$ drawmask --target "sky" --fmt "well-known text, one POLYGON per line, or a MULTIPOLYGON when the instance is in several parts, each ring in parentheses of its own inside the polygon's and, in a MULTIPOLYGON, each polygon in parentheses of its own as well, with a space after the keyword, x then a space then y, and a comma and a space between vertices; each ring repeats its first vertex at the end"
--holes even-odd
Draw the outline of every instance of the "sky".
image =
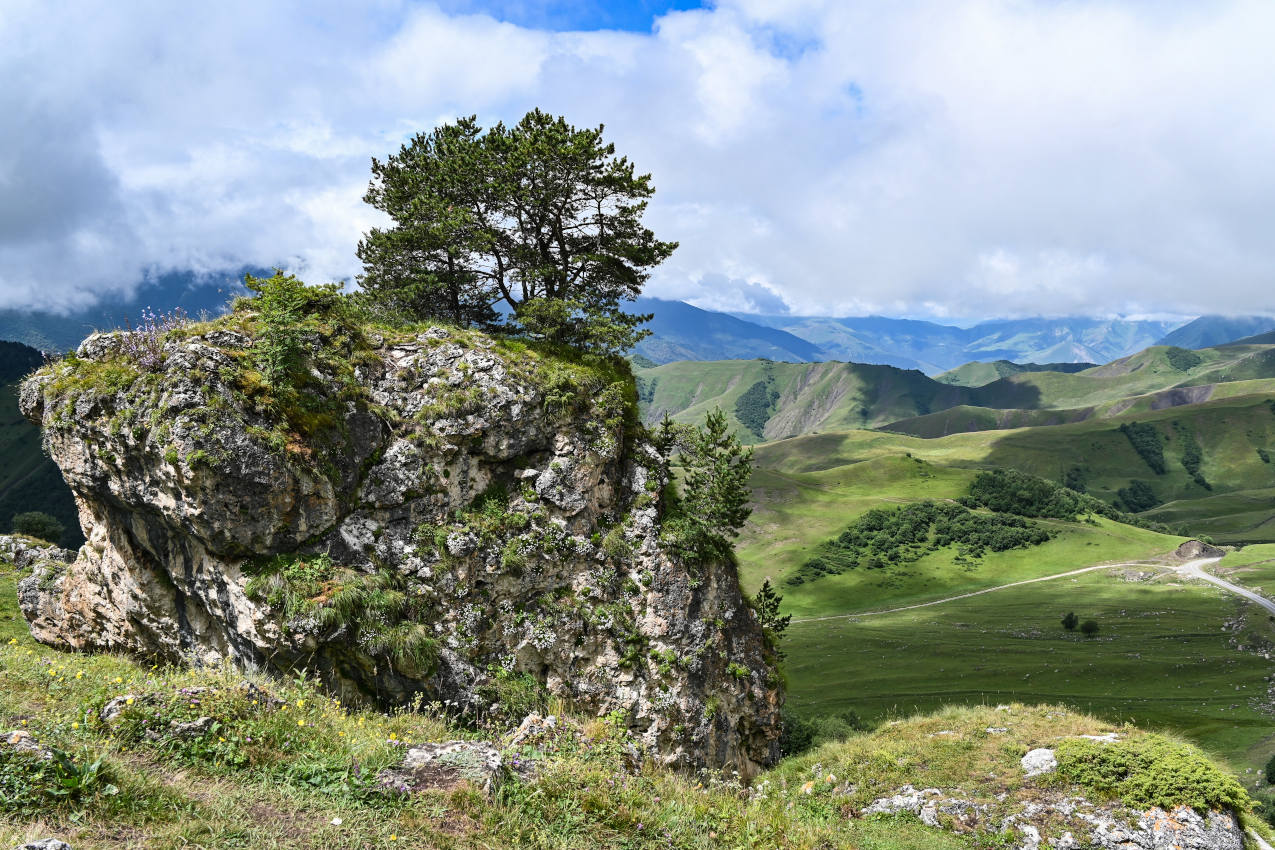
POLYGON ((540 107, 582 126, 606 125, 605 137, 652 176, 657 191, 646 218, 656 235, 681 245, 652 278, 646 292, 714 309, 832 315, 878 314, 955 320, 1032 315, 1144 316, 1275 312, 1275 5, 1266 0, 722 0, 716 2, 475 0, 349 2, 0 0, 0 306, 68 310, 127 296, 142 279, 168 271, 281 266, 313 282, 356 277, 359 235, 385 222, 362 201, 373 157, 387 157, 415 133, 472 113, 485 125, 540 107))

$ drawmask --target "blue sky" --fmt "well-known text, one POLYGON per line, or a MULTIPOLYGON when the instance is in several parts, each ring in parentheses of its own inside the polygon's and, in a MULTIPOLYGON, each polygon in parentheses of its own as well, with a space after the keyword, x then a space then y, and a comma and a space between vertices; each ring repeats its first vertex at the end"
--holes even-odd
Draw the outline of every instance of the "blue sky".
POLYGON ((911 315, 958 321, 992 316, 1241 313, 1275 310, 1275 50, 1275 5, 1266 0, 1148 3, 1142 0, 736 0, 689 4, 419 0, 220 0, 216 3, 173 3, 166 0, 5 0, 0 25, 0 307, 70 309, 126 296, 147 274, 282 266, 314 282, 357 276, 356 242, 381 219, 362 202, 372 157, 388 156, 413 134, 465 114, 511 122, 536 106, 583 125, 606 124, 606 138, 655 180, 647 224, 681 247, 652 277, 647 293, 716 309, 789 308, 800 313, 911 315))
POLYGON ((473 2, 466 0, 451 0, 441 5, 444 10, 455 12, 482 12, 499 20, 530 28, 563 31, 623 30, 644 33, 650 31, 656 19, 670 11, 696 9, 710 4, 680 0, 669 2, 654 2, 650 0, 616 0, 612 2, 600 2, 596 0, 567 0, 563 2, 549 2, 533 0, 492 0, 473 2))

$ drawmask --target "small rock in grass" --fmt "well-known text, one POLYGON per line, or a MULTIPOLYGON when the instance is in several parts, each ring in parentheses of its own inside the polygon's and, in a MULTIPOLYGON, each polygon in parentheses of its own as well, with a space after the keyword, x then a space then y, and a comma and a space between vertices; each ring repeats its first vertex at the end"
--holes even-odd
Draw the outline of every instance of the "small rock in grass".
POLYGON ((1020 760, 1026 776, 1030 777, 1045 774, 1056 770, 1058 764, 1053 749, 1039 748, 1030 751, 1020 760))
POLYGON ((14 849, 16 850, 72 850, 70 845, 56 838, 46 838, 26 843, 14 849))

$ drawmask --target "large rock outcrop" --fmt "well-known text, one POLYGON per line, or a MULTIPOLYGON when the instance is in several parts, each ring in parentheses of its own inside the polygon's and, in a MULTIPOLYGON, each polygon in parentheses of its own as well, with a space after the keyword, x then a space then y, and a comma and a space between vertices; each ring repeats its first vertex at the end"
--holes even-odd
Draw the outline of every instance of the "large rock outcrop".
POLYGON ((302 667, 320 676, 346 700, 398 705, 433 701, 481 716, 530 688, 567 698, 583 709, 621 717, 665 763, 751 772, 777 759, 780 692, 757 617, 741 596, 734 566, 719 559, 679 562, 661 542, 661 510, 668 465, 633 425, 630 383, 612 369, 564 361, 475 333, 435 328, 420 333, 340 332, 309 340, 308 379, 293 395, 275 393, 257 371, 251 321, 236 317, 169 335, 157 368, 138 369, 122 334, 95 335, 72 358, 50 365, 22 385, 23 413, 44 426, 46 445, 75 494, 87 543, 72 564, 44 560, 21 585, 21 605, 36 638, 48 644, 210 664, 227 660, 286 673, 302 667))

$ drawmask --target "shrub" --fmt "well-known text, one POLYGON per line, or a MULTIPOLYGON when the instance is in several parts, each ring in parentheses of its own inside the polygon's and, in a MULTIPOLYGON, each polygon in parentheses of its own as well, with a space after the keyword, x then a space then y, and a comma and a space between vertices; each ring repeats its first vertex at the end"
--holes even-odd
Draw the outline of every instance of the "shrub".
POLYGON ((56 544, 61 538, 65 530, 63 524, 55 518, 47 513, 36 511, 17 513, 12 520, 12 529, 14 533, 25 535, 56 544))
POLYGON ((736 399, 735 410, 736 418, 758 438, 764 438, 764 426, 773 413, 775 404, 779 398, 779 393, 772 388, 769 374, 766 379, 757 381, 736 399))
POLYGON ((1104 743, 1081 739, 1063 740, 1056 748, 1060 776, 1101 794, 1116 798, 1132 809, 1144 809, 1156 806, 1170 810, 1178 806, 1187 806, 1203 812, 1213 809, 1247 812, 1252 803, 1237 780, 1225 773, 1192 747, 1175 742, 1159 735, 1152 734, 1129 740, 1104 743))
POLYGON ((1130 512, 1141 512, 1158 506, 1161 502, 1147 482, 1139 480, 1130 481, 1129 487, 1119 489, 1116 494, 1123 506, 1130 512))
POLYGON ((1149 424, 1134 422, 1120 425, 1119 431, 1124 434, 1136 452, 1152 470, 1157 475, 1165 474, 1167 469, 1163 453, 1163 438, 1155 427, 1149 424))
POLYGON ((1202 450, 1192 430, 1187 426, 1175 422, 1174 427, 1179 435, 1182 448, 1182 455, 1181 459, 1183 466, 1196 483, 1207 490, 1212 490, 1212 486, 1204 477, 1200 470, 1203 459, 1202 450))
POLYGON ((1275 784, 1275 755, 1273 755, 1267 762, 1265 766, 1265 776, 1268 784, 1275 784))
POLYGON ((799 754, 809 749, 813 745, 816 732, 814 723, 796 714, 785 707, 781 713, 781 729, 779 745, 781 755, 786 757, 799 754))
POLYGON ((290 375, 304 364, 305 329, 303 325, 306 316, 329 309, 338 301, 341 284, 310 287, 294 276, 276 269, 276 274, 269 278, 255 278, 248 274, 245 279, 245 286, 257 295, 249 302, 258 312, 260 327, 253 349, 258 367, 270 385, 276 387, 286 382, 290 375))
POLYGON ((1074 631, 1077 627, 1079 623, 1079 617, 1073 612, 1068 612, 1061 620, 1063 627, 1069 631, 1074 631))
POLYGON ((1100 628, 1096 620, 1090 619, 1080 624, 1080 631, 1088 637, 1093 637, 1099 632, 1100 628))
POLYGON ((1197 352, 1178 347, 1169 347, 1166 352, 1166 359, 1170 366, 1179 371, 1187 371, 1201 364, 1204 358, 1197 352))

